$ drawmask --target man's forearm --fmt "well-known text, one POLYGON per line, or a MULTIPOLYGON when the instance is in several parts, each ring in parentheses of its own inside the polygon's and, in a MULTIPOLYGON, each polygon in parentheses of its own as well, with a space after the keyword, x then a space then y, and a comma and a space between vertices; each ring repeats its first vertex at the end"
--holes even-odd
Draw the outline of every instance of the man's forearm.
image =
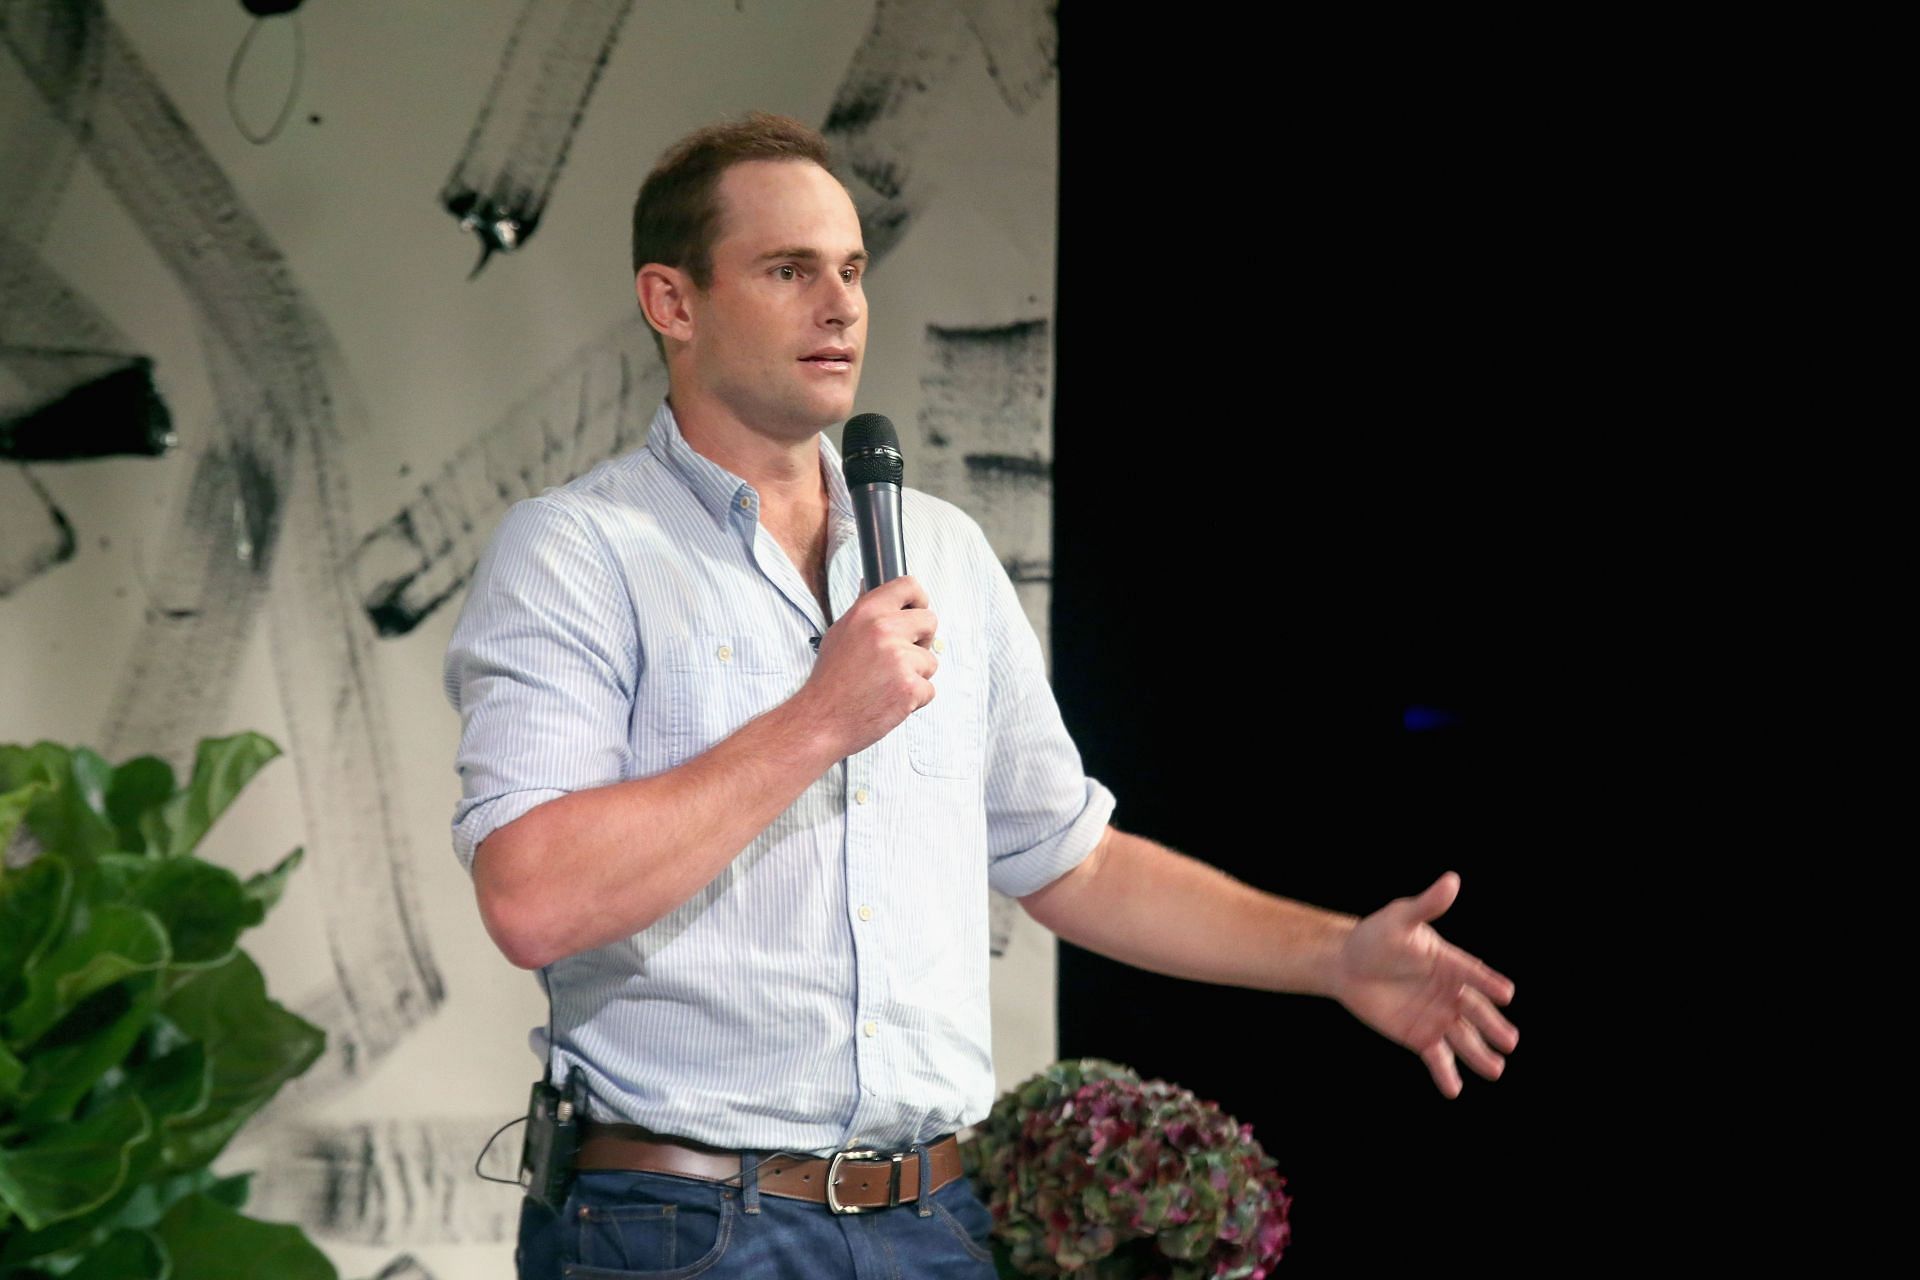
POLYGON ((1333 995, 1331 978, 1341 946, 1358 919, 1256 890, 1207 865, 1144 838, 1112 828, 1097 862, 1079 884, 1069 878, 1023 901, 1030 914, 1061 937, 1088 950, 1145 969, 1187 979, 1266 990, 1333 995))
POLYGON ((637 933, 688 900, 714 877, 839 758, 815 728, 819 719, 798 696, 742 727, 708 751, 665 773, 568 794, 541 805, 490 835, 475 854, 474 879, 483 918, 497 945, 517 966, 533 968, 637 933))

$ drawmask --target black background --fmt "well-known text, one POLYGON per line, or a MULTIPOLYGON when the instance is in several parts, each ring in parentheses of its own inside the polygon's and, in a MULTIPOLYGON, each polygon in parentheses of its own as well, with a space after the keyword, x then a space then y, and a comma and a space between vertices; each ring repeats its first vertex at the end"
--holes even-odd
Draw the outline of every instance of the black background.
POLYGON ((1591 1082, 1608 1026, 1569 993, 1586 917, 1583 877, 1605 854, 1604 823, 1583 809, 1606 718, 1605 613, 1586 535, 1595 404, 1576 361, 1598 320, 1581 308, 1592 207, 1578 188, 1582 144, 1555 89, 1556 63, 1467 28, 1332 30, 1272 23, 1129 24, 1105 7, 1063 13, 1052 677, 1088 771, 1118 795, 1116 825, 1166 842, 1260 888, 1361 915, 1457 870, 1463 891, 1437 928, 1514 979, 1521 1043, 1499 1082, 1461 1065, 1463 1096, 1445 1100, 1418 1059, 1324 1000, 1210 987, 1145 974, 1061 943, 1060 1054, 1111 1058, 1184 1085, 1254 1126, 1295 1196, 1286 1275, 1345 1275, 1442 1260, 1497 1273, 1562 1260, 1592 1234, 1598 1096, 1591 1082), (1450 712, 1451 727, 1410 733, 1402 718, 1410 705, 1450 712))

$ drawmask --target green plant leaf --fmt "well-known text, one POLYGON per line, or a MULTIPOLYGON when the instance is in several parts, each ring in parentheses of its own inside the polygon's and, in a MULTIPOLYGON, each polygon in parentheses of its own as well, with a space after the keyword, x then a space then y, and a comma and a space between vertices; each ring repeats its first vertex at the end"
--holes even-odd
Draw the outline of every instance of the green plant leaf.
POLYGON ((170 849, 171 839, 163 808, 146 811, 139 815, 136 822, 142 842, 140 847, 150 856, 165 856, 170 849))
POLYGON ((10 1051, 4 1043, 0 1043, 0 1104, 14 1096, 26 1073, 25 1065, 10 1051))
POLYGON ((169 1252, 178 1276, 195 1280, 256 1280, 264 1276, 280 1280, 338 1280, 338 1272, 297 1226, 264 1223, 241 1215, 207 1196, 198 1194, 176 1203, 155 1230, 169 1252))
POLYGON ((112 1234, 98 1247, 88 1250, 80 1265, 65 1275, 64 1280, 169 1280, 173 1273, 169 1259, 159 1240, 149 1232, 123 1229, 112 1234))
POLYGON ((263 913, 270 911, 278 903, 293 872, 303 860, 303 848, 297 847, 271 869, 248 878, 244 885, 247 895, 260 903, 263 913))
POLYGON ((207 1054, 211 1073, 210 1093, 205 1109, 166 1131, 165 1160, 168 1168, 180 1172, 204 1165, 218 1153, 242 1123, 287 1082, 309 1067, 325 1047, 325 1033, 268 998, 260 972, 244 951, 236 951, 228 961, 214 968, 192 973, 163 1003, 163 1014, 189 1037, 200 1042, 207 1054))
POLYGON ((33 1125, 65 1121, 84 1097, 107 1072, 125 1060, 151 1020, 159 1001, 159 973, 147 972, 109 986, 85 998, 35 1043, 27 1061, 28 1073, 17 1108, 20 1119, 33 1125))
POLYGON ((31 1231, 65 1218, 76 1217, 104 1203, 118 1190, 126 1174, 129 1150, 149 1134, 150 1122, 140 1101, 129 1096, 96 1111, 79 1122, 54 1127, 17 1146, 0 1149, 0 1197, 31 1231))
POLYGON ((197 1043, 190 1043, 142 1064, 129 1073, 129 1079, 156 1121, 163 1127, 193 1117, 205 1109, 211 1094, 211 1072, 205 1048, 197 1043))
POLYGON ((140 823, 143 817, 160 809, 176 790, 174 771, 168 761, 149 755, 128 760, 116 768, 106 795, 106 815, 116 834, 119 848, 126 852, 149 852, 146 834, 140 823))
POLYGON ((297 848, 268 871, 245 880, 189 854, 278 747, 257 733, 200 742, 192 778, 181 791, 166 761, 147 755, 113 768, 94 751, 51 743, 0 747, 0 846, 24 824, 46 852, 16 871, 0 871, 0 1279, 59 1276, 66 1280, 272 1276, 298 1280, 333 1280, 334 1271, 299 1231, 242 1217, 249 1177, 216 1178, 208 1166, 246 1120, 324 1050, 325 1035, 268 998, 258 970, 237 948, 238 936, 277 903, 304 853, 297 848), (169 1261, 169 1245, 188 1240, 189 1262, 169 1261))
POLYGON ((168 800, 161 811, 167 839, 163 852, 172 857, 190 852, 258 770, 281 753, 277 745, 262 735, 248 732, 221 739, 205 739, 199 744, 193 774, 187 788, 168 800))
POLYGON ((91 875, 86 884, 86 896, 93 901, 123 901, 132 897, 136 886, 163 863, 158 859, 135 853, 116 852, 99 856, 91 864, 91 875))
POLYGON ((52 854, 43 854, 33 862, 0 878, 0 1012, 11 1006, 11 995, 27 970, 66 922, 72 877, 64 860, 52 854))
POLYGON ((44 741, 28 748, 15 744, 0 745, 0 792, 13 791, 33 781, 45 782, 49 787, 57 785, 69 772, 67 747, 44 741))
POLYGON ((0 1254, 0 1278, 7 1277, 7 1267, 31 1262, 42 1267, 55 1267, 84 1254, 91 1243, 119 1230, 152 1230, 175 1204, 188 1196, 204 1193, 235 1209, 243 1206, 250 1174, 221 1179, 205 1168, 174 1177, 155 1176, 159 1166, 159 1139, 156 1133, 132 1150, 125 1182, 111 1200, 79 1217, 67 1219, 39 1232, 17 1232, 8 1237, 0 1254))
POLYGON ((137 908, 108 902, 94 907, 83 928, 69 935, 26 969, 27 995, 7 1017, 7 1032, 15 1046, 28 1046, 88 996, 131 975, 164 967, 170 956, 165 930, 153 915, 137 908))
POLYGON ((154 914, 166 928, 171 950, 171 965, 209 965, 222 961, 232 952, 241 931, 262 921, 265 908, 246 893, 238 877, 228 870, 188 855, 154 863, 153 870, 130 889, 133 901, 154 914))
MULTIPOLYGON (((48 783, 35 780, 0 795, 0 854, 4 853, 15 831, 39 796, 47 793, 48 783)), ((0 865, 0 879, 4 879, 6 874, 4 867, 0 865)))
POLYGON ((31 749, 41 754, 42 765, 51 771, 52 789, 30 808, 26 821, 44 848, 72 857, 89 857, 114 851, 119 841, 106 815, 105 798, 114 770, 100 755, 84 747, 69 750, 44 742, 31 749))
POLYGON ((30 782, 45 780, 35 766, 30 750, 17 744, 0 744, 0 794, 16 790, 30 782))
POLYGON ((173 1204, 187 1195, 204 1192, 237 1209, 244 1205, 250 1174, 221 1179, 205 1168, 180 1176, 160 1176, 163 1137, 168 1119, 193 1115, 206 1104, 208 1076, 203 1048, 180 1037, 163 1018, 154 1018, 154 1027, 167 1027, 169 1035, 151 1035, 149 1044, 167 1042, 173 1046, 105 1085, 94 1096, 94 1105, 106 1105, 130 1093, 148 1109, 152 1132, 130 1151, 125 1182, 112 1198, 81 1216, 62 1220, 41 1231, 0 1235, 0 1278, 6 1277, 8 1265, 32 1261, 42 1265, 84 1254, 89 1244, 119 1229, 144 1230, 155 1226, 173 1204))
MULTIPOLYGON (((187 1042, 157 1056, 151 1056, 128 1069, 111 1072, 101 1082, 91 1105, 103 1105, 122 1096, 138 1096, 155 1126, 156 1143, 169 1124, 175 1126, 203 1111, 211 1094, 211 1073, 205 1050, 199 1043, 187 1042)), ((148 1222, 128 1225, 150 1225, 158 1216, 157 1212, 148 1222)), ((205 1189, 200 1184, 191 1189, 205 1189)))
POLYGON ((250 1194, 250 1184, 253 1173, 249 1171, 212 1180, 205 1186, 205 1194, 210 1198, 236 1211, 243 1208, 250 1194))
POLYGON ((210 1169, 202 1168, 185 1174, 156 1178, 144 1184, 122 1205, 113 1225, 128 1228, 152 1228, 178 1203, 191 1195, 202 1194, 236 1211, 244 1207, 250 1188, 251 1172, 218 1178, 210 1169))

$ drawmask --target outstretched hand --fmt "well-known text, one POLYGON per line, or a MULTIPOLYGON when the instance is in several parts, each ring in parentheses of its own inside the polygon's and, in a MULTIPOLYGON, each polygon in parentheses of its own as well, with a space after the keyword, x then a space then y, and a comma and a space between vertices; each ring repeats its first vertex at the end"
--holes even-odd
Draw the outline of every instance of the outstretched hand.
POLYGON ((1357 1018, 1390 1039, 1415 1051, 1427 1066, 1439 1090, 1449 1098, 1457 1097, 1463 1087, 1455 1059, 1456 1053, 1486 1079, 1498 1079, 1506 1062, 1498 1049, 1510 1053, 1518 1043, 1518 1030, 1493 1006, 1509 1004, 1516 988, 1511 980, 1444 939, 1429 923, 1450 908, 1460 888, 1460 877, 1450 870, 1418 897, 1397 899, 1362 919, 1345 940, 1336 967, 1332 994, 1357 1018))

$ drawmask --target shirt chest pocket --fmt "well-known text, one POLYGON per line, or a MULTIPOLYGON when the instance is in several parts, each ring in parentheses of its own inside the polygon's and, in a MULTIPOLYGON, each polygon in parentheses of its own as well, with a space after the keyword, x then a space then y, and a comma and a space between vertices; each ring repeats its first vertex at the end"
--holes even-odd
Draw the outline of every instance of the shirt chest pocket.
POLYGON ((932 701, 909 716, 906 726, 908 756, 913 769, 924 775, 967 779, 979 775, 984 751, 984 671, 966 638, 941 635, 938 639, 938 667, 932 680, 937 694, 932 701))
POLYGON ((808 673, 789 662, 785 646, 765 636, 740 632, 695 634, 676 638, 667 644, 658 669, 666 684, 670 760, 676 765, 704 752, 754 718, 785 702, 802 686, 808 673))

